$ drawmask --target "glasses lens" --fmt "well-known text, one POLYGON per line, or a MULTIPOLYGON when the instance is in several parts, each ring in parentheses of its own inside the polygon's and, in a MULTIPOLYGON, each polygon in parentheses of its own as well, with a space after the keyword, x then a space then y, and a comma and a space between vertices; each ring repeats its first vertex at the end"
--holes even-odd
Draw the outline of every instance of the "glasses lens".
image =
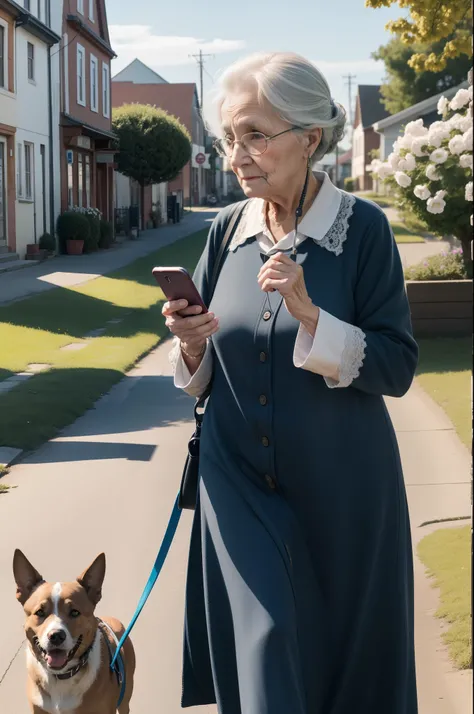
POLYGON ((222 157, 227 157, 228 153, 225 148, 224 142, 220 140, 216 140, 214 143, 214 149, 215 147, 217 153, 222 157))
POLYGON ((259 132, 252 132, 244 135, 241 140, 242 147, 250 154, 257 155, 261 154, 265 152, 267 147, 267 140, 265 135, 259 132))

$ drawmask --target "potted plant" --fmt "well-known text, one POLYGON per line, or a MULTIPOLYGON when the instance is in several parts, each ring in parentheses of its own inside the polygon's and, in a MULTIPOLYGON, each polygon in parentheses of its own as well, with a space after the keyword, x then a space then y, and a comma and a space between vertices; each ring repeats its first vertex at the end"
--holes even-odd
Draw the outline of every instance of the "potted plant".
POLYGON ((90 207, 86 208, 87 207, 73 206, 71 211, 85 218, 89 226, 89 231, 84 240, 84 245, 83 250, 87 253, 95 252, 99 249, 100 231, 100 222, 102 218, 102 214, 99 209, 90 207))
POLYGON ((56 243, 54 237, 48 233, 44 233, 39 240, 39 247, 41 251, 46 255, 44 256, 49 256, 53 255, 56 249, 56 243))
POLYGON ((69 210, 65 212, 58 217, 57 224, 57 232, 62 252, 66 252, 69 255, 82 255, 85 243, 89 240, 90 233, 89 222, 81 213, 69 210))

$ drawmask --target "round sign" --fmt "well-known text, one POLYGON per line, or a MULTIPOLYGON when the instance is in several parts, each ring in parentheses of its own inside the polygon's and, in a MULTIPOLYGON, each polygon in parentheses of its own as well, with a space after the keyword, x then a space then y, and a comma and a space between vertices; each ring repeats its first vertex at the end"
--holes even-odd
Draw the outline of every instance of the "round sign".
POLYGON ((206 160, 206 157, 204 153, 197 153, 195 159, 196 163, 200 165, 204 164, 206 160))

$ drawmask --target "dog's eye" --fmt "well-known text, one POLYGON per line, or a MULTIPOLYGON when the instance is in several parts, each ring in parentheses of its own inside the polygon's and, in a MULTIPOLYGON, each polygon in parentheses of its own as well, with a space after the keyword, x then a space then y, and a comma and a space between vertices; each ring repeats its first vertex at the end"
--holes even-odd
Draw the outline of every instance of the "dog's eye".
POLYGON ((43 608, 40 608, 35 612, 35 616, 39 618, 39 619, 43 619, 45 616, 45 612, 43 608))
POLYGON ((80 612, 78 610, 74 609, 72 611, 71 609, 70 616, 73 618, 78 618, 80 616, 80 612))

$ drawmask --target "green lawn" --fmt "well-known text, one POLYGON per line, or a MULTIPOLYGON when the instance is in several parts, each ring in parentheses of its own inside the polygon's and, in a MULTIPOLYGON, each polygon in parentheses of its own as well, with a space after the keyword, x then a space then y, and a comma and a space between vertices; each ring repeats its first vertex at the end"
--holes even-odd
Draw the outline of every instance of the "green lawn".
POLYGON ((109 390, 140 358, 154 347, 167 332, 161 313, 163 296, 150 272, 155 265, 181 265, 192 272, 202 251, 208 231, 203 230, 132 263, 119 270, 72 289, 57 288, 10 305, 0 306, 0 345, 6 345, 9 349, 0 349, 0 375, 5 378, 16 372, 25 370, 30 363, 43 363, 51 365, 51 369, 36 375, 5 394, 0 394, 0 444, 30 450, 51 438, 91 407, 98 398, 109 390), (84 348, 77 351, 61 351, 61 347, 74 343, 82 344, 86 334, 103 326, 107 329, 103 335, 90 339, 84 348))
POLYGON ((471 631, 471 610, 470 603, 471 581, 470 544, 470 525, 457 528, 441 529, 427 536, 419 543, 418 554, 432 579, 433 587, 440 588, 440 605, 435 615, 447 621, 449 628, 442 636, 448 647, 451 658, 460 669, 472 668, 471 631))
POLYGON ((391 226, 397 243, 423 243, 425 242, 422 236, 412 232, 402 223, 392 222, 391 226))
POLYGON ((470 338, 442 338, 437 339, 424 339, 419 341, 420 351, 420 357, 417 375, 418 382, 445 411, 452 422, 461 440, 470 450, 472 441, 471 427, 471 392, 472 346, 470 338))
MULTIPOLYGON (((374 192, 360 193, 361 198, 369 200, 375 203, 382 208, 384 208, 395 205, 395 198, 392 196, 381 195, 374 192)), ((357 193, 354 195, 358 195, 357 193)))

